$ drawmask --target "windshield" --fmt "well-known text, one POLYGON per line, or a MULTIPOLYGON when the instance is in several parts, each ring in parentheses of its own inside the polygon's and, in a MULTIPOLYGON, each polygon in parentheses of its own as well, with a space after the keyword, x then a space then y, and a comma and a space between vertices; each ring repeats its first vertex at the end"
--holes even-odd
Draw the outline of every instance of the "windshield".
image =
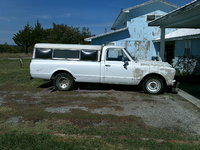
POLYGON ((134 60, 135 60, 135 59, 125 47, 124 49, 130 57, 134 60))

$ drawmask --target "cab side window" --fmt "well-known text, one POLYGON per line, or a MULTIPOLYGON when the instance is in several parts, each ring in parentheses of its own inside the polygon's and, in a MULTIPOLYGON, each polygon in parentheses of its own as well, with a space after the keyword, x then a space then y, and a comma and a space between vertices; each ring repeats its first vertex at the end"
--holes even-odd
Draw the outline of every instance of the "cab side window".
POLYGON ((126 55, 123 51, 122 49, 108 49, 106 55, 106 60, 109 61, 129 61, 128 57, 126 55))

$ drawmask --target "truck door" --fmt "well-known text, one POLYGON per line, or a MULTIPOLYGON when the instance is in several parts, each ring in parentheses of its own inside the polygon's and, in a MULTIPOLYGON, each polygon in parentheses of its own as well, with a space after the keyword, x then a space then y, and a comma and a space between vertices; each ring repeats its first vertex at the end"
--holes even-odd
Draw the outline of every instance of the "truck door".
POLYGON ((123 49, 117 48, 108 48, 106 51, 105 55, 106 55, 104 62, 102 62, 102 74, 103 76, 102 81, 103 83, 120 84, 133 84, 133 64, 132 62, 127 56, 123 49))

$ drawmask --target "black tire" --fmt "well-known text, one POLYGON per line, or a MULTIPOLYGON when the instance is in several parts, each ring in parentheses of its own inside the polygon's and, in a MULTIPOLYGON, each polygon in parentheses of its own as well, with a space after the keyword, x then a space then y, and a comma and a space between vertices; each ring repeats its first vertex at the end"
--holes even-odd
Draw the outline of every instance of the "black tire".
POLYGON ((66 73, 59 73, 61 74, 57 74, 54 79, 53 81, 54 83, 55 88, 60 91, 68 91, 72 89, 74 82, 73 77, 70 75, 66 73))
POLYGON ((152 77, 148 77, 145 79, 144 80, 142 83, 142 88, 145 93, 152 94, 160 94, 164 92, 165 85, 163 79, 160 78, 155 76, 150 76, 152 77))

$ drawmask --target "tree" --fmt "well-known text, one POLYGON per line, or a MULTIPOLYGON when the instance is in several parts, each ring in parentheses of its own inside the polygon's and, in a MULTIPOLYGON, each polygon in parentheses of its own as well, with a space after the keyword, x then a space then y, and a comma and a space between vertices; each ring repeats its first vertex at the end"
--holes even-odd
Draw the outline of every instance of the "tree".
POLYGON ((26 53, 28 53, 28 49, 34 45, 36 43, 42 43, 40 42, 49 43, 54 43, 73 44, 88 44, 88 42, 84 41, 84 39, 90 36, 91 36, 91 34, 88 28, 84 27, 81 29, 76 27, 72 27, 67 25, 61 24, 57 24, 53 23, 53 27, 49 29, 43 29, 43 28, 38 19, 33 29, 28 23, 25 27, 24 25, 24 29, 19 31, 16 35, 15 33, 13 39, 16 44, 24 49, 26 53))
POLYGON ((89 28, 83 27, 81 32, 82 36, 81 40, 81 44, 88 44, 88 42, 83 39, 90 37, 91 37, 91 31, 90 33, 89 28))
POLYGON ((84 39, 90 36, 91 34, 88 28, 82 28, 82 32, 79 28, 77 28, 62 24, 57 24, 53 23, 53 28, 47 29, 47 34, 46 41, 51 43, 55 43, 72 44, 85 44, 85 43, 84 39))
POLYGON ((42 26, 40 22, 37 20, 37 21, 32 32, 33 41, 34 45, 35 43, 39 43, 44 42, 45 38, 46 34, 45 36, 45 31, 42 26))
POLYGON ((28 48, 33 45, 34 42, 32 34, 33 29, 32 28, 28 23, 25 27, 24 25, 24 29, 19 31, 16 35, 15 33, 13 39, 15 43, 19 46, 24 48, 26 54, 27 52, 28 54, 28 48))

